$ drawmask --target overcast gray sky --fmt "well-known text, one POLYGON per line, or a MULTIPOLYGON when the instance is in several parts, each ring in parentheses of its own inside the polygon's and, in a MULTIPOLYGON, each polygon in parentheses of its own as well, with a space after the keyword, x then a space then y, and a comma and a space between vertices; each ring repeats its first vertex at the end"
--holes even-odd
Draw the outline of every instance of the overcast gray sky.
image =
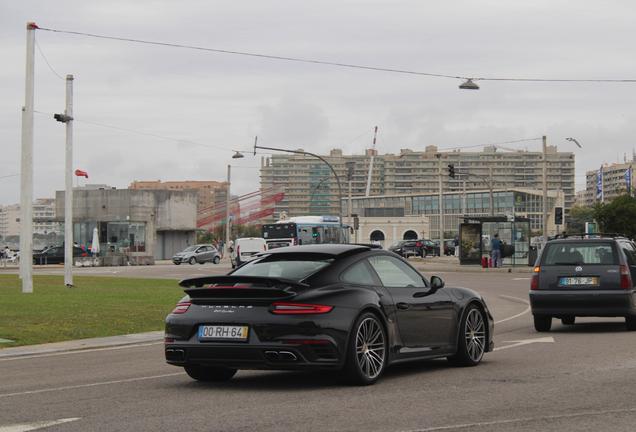
POLYGON ((340 147, 345 154, 361 154, 373 144, 373 127, 378 126, 377 150, 382 154, 434 145, 443 150, 461 147, 468 151, 481 151, 480 145, 499 144, 507 147, 541 151, 541 136, 546 135, 548 144, 576 154, 576 190, 584 189, 585 171, 632 158, 636 135, 635 108, 636 82, 573 82, 569 80, 636 80, 636 1, 489 0, 402 1, 354 0, 289 1, 137 0, 110 1, 74 0, 0 0, 0 35, 2 42, 0 69, 0 205, 19 203, 20 173, 21 109, 25 101, 26 23, 34 22, 43 29, 36 31, 35 81, 34 198, 54 197, 55 191, 64 189, 65 126, 52 118, 65 110, 65 75, 74 75, 74 168, 88 172, 90 179, 79 178, 80 184, 99 183, 126 189, 134 180, 226 180, 228 163, 232 165, 232 193, 243 194, 258 190, 261 154, 251 156, 255 135, 262 146, 307 150, 321 155, 340 147), (413 72, 409 74, 276 59, 261 56, 272 56, 413 72), (480 91, 459 90, 462 80, 454 77, 487 78, 478 82, 480 91), (193 49, 92 37, 68 32, 203 48, 193 49), (244 159, 231 159, 234 150, 246 151, 244 159), (565 138, 574 137, 582 146, 581 150, 565 138), (530 82, 509 79, 566 80, 530 82), (224 53, 217 50, 262 55, 258 56, 224 53))

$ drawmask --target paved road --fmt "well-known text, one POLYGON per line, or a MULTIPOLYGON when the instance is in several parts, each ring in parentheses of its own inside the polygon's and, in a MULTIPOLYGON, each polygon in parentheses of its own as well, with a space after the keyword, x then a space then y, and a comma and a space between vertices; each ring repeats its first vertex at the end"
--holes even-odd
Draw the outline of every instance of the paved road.
POLYGON ((484 295, 496 319, 496 351, 487 355, 483 363, 475 368, 454 368, 440 360, 393 366, 376 385, 369 387, 341 387, 325 373, 241 371, 228 383, 208 384, 193 381, 178 368, 165 365, 161 343, 157 342, 18 357, 0 358, 0 432, 30 430, 39 426, 45 431, 180 430, 222 431, 487 431, 548 431, 599 430, 632 431, 636 426, 636 390, 633 385, 636 369, 633 343, 634 333, 625 332, 623 320, 588 319, 569 327, 555 322, 553 332, 539 334, 533 330, 527 304, 529 274, 501 273, 460 273, 438 272, 448 284, 473 287, 484 295))

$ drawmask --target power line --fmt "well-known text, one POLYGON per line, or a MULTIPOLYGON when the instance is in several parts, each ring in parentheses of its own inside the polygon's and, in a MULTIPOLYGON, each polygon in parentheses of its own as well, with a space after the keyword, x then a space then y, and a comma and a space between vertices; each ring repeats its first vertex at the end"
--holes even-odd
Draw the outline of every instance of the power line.
POLYGON ((406 74, 468 80, 496 81, 539 82, 577 82, 636 83, 636 79, 549 79, 533 78, 493 78, 483 77, 479 78, 444 74, 439 74, 369 66, 296 58, 244 52, 226 50, 186 45, 143 40, 92 34, 80 32, 61 30, 38 27, 39 30, 96 38, 105 39, 144 44, 204 51, 220 53, 289 61, 309 63, 377 71, 406 74))
MULTIPOLYGON (((220 147, 207 144, 204 144, 192 141, 168 137, 150 133, 137 131, 129 129, 107 125, 102 124, 78 119, 75 116, 72 121, 89 124, 112 129, 143 135, 158 138, 175 141, 179 143, 183 143, 195 145, 222 150, 234 152, 238 150, 234 150, 220 147)), ((54 115, 52 114, 38 111, 34 111, 35 113, 47 115, 54 115)))

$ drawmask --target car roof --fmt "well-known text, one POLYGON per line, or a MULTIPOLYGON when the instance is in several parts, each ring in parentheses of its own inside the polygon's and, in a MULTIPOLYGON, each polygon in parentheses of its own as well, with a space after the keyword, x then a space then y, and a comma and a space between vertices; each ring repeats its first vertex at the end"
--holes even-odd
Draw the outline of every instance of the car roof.
POLYGON ((279 248, 259 253, 259 255, 281 255, 290 254, 294 255, 299 254, 321 254, 335 257, 343 255, 348 255, 365 251, 369 251, 373 249, 378 249, 377 246, 361 244, 324 244, 320 245, 303 245, 284 248, 279 248))

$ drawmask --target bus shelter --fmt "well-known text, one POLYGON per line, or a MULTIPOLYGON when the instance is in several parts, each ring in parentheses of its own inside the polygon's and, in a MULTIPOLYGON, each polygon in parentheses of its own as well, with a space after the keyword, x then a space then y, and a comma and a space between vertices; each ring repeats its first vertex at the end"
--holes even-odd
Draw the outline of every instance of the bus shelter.
POLYGON ((531 245, 530 219, 511 216, 488 216, 486 217, 466 217, 460 227, 459 239, 460 243, 460 265, 482 265, 482 257, 487 257, 489 263, 492 249, 491 241, 496 233, 505 243, 514 246, 514 254, 501 260, 504 266, 533 266, 537 257, 536 247, 531 245))

